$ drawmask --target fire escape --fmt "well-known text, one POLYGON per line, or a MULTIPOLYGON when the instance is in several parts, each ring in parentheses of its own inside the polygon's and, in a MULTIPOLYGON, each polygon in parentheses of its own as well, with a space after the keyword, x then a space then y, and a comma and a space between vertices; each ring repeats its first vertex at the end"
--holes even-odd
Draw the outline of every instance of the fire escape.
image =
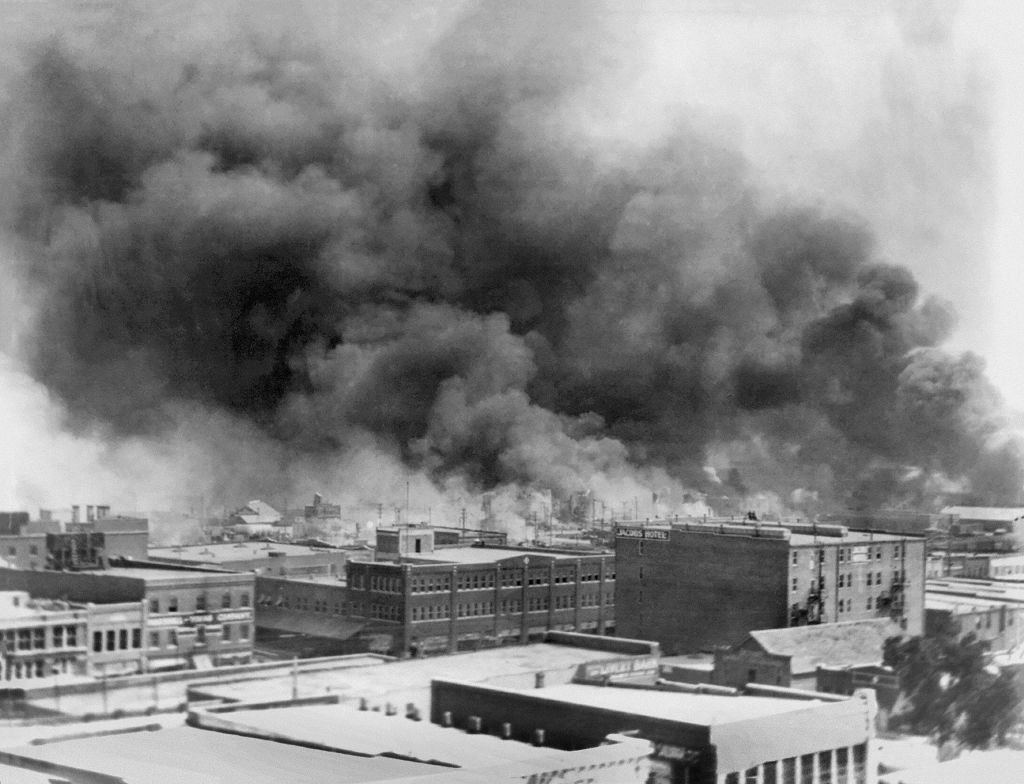
POLYGON ((817 571, 808 593, 805 606, 801 607, 800 603, 793 603, 790 613, 790 626, 821 624, 825 622, 825 578, 823 573, 824 567, 824 549, 819 549, 817 553, 817 571))

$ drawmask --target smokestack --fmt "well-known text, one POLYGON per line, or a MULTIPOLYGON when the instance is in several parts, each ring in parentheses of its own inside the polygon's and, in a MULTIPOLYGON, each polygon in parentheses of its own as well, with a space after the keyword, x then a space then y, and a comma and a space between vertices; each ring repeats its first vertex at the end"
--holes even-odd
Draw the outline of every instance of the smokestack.
POLYGON ((72 505, 71 510, 71 522, 76 524, 80 522, 80 509, 79 505, 72 505))

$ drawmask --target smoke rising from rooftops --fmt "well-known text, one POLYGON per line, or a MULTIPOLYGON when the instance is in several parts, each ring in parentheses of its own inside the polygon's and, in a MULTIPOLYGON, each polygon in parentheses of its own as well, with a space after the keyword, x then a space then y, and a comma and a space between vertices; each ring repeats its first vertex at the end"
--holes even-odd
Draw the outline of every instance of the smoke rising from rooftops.
MULTIPOLYGON (((370 499, 412 476, 421 502, 443 507, 484 491, 589 491, 616 513, 625 500, 657 498, 661 513, 682 507, 689 491, 780 494, 783 502, 900 502, 956 485, 993 501, 1015 498, 1024 480, 1019 453, 978 357, 942 351, 955 323, 948 304, 921 293, 907 262, 929 277, 952 251, 944 223, 982 174, 955 172, 964 186, 943 202, 935 169, 984 136, 983 108, 967 92, 933 95, 893 72, 909 55, 884 32, 885 13, 836 17, 841 24, 867 26, 876 47, 899 53, 876 70, 847 77, 871 93, 826 122, 825 83, 799 100, 805 123, 741 101, 751 87, 740 73, 738 99, 681 91, 669 100, 652 89, 667 44, 702 22, 665 10, 636 18, 590 3, 398 7, 306 3, 293 15, 270 3, 243 18, 242 7, 195 5, 188 14, 130 10, 25 48, 7 95, 4 213, 15 248, 9 270, 35 307, 20 344, 29 373, 57 400, 72 434, 106 444, 96 462, 160 474, 163 487, 184 484, 216 494, 299 493, 313 486, 370 499), (899 171, 916 167, 929 198, 909 223, 929 240, 916 246, 892 218, 923 194, 892 181, 894 160, 899 171), (890 146, 912 138, 924 148, 904 167, 890 146), (930 110, 952 102, 965 110, 944 124, 930 110), (808 151, 787 173, 778 163, 797 147, 808 151), (922 259, 890 258, 890 250, 922 247, 922 259), (833 132, 849 141, 843 150, 822 147, 833 132), (768 145, 770 123, 791 142, 768 145)), ((784 48, 774 79, 803 84, 806 68, 784 48)), ((751 66, 739 32, 732 63, 751 66)))

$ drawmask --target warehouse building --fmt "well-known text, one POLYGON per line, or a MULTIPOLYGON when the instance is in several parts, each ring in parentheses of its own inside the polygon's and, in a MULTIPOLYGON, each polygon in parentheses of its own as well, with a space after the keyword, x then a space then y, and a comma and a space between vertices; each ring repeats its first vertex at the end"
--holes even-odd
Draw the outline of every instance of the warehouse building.
POLYGON ((835 525, 690 522, 661 527, 619 527, 616 532, 616 586, 617 632, 625 636, 659 641, 667 654, 696 652, 739 645, 752 630, 855 620, 890 619, 906 634, 920 634, 924 627, 925 541, 920 537, 854 531, 835 525))
POLYGON ((875 706, 873 693, 864 691, 851 698, 757 686, 745 692, 699 693, 620 686, 593 686, 573 684, 527 690, 436 679, 432 683, 431 721, 518 739, 539 739, 556 748, 575 748, 593 744, 609 733, 628 731, 654 743, 653 762, 668 768, 670 780, 682 784, 713 782, 720 784, 756 784, 760 782, 815 784, 838 782, 845 784, 873 784, 876 780, 873 745, 875 706))

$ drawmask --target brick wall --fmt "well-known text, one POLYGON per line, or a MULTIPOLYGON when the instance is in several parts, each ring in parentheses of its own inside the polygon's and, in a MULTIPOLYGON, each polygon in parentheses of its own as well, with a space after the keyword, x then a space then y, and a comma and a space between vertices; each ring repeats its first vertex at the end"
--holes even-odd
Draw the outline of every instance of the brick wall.
POLYGON ((787 626, 786 588, 788 543, 781 539, 721 535, 673 529, 665 540, 616 538, 617 583, 616 588, 617 635, 659 641, 665 654, 687 653, 740 644, 750 630, 787 626))

